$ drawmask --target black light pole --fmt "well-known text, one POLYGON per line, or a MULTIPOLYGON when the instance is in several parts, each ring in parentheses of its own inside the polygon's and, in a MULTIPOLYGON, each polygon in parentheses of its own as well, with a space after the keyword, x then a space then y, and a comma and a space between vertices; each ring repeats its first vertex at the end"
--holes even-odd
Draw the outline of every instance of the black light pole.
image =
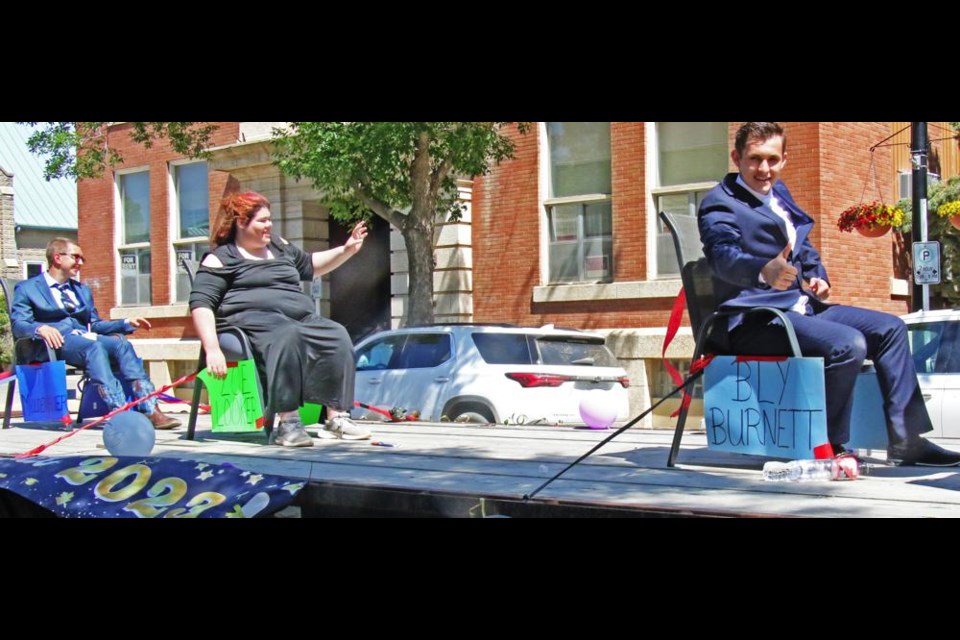
MULTIPOLYGON (((928 139, 926 122, 911 122, 911 129, 912 199, 912 225, 914 241, 926 242, 928 233, 927 224, 927 172, 928 160, 927 155, 928 139)), ((911 311, 929 310, 929 290, 928 285, 920 285, 914 284, 912 288, 911 311)))

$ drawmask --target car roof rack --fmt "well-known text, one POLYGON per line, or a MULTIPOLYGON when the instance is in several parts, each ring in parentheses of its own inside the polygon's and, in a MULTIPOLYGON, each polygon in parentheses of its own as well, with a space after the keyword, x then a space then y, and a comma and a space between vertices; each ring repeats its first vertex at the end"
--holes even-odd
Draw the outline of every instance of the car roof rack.
POLYGON ((424 328, 434 326, 470 326, 512 328, 522 328, 518 325, 510 323, 492 323, 470 322, 438 322, 428 325, 424 325, 420 327, 400 327, 405 329, 420 328, 424 328))

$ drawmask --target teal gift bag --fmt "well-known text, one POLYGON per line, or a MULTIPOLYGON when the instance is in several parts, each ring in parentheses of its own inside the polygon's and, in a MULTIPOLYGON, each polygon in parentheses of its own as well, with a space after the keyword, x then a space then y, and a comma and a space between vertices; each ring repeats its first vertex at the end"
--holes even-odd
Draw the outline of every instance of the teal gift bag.
POLYGON ((818 450, 828 443, 825 406, 825 391, 822 358, 789 358, 738 356, 716 356, 704 371, 704 422, 709 448, 728 452, 798 459, 817 459, 818 450))

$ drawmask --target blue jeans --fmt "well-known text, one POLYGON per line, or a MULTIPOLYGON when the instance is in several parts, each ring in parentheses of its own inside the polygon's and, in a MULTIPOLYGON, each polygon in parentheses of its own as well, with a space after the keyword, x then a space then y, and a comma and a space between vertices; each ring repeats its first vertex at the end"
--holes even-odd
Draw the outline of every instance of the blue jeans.
MULTIPOLYGON (((156 391, 153 383, 149 380, 133 347, 128 340, 116 336, 98 335, 97 341, 93 341, 76 334, 69 334, 63 337, 65 341, 59 355, 70 365, 84 369, 91 381, 98 384, 105 402, 112 410, 124 405, 127 401, 120 381, 117 376, 129 382, 137 398, 145 397, 156 391), (114 365, 118 372, 114 374, 114 365)), ((138 405, 139 410, 147 414, 152 414, 156 410, 157 398, 151 398, 138 405)))

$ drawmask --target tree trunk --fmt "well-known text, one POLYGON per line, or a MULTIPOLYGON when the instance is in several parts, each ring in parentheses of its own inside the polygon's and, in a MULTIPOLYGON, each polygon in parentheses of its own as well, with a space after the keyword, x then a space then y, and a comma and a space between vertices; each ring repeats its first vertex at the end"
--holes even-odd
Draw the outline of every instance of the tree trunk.
POLYGON ((432 220, 428 223, 411 225, 401 231, 406 244, 408 260, 408 274, 409 278, 408 303, 405 326, 421 326, 434 323, 433 252, 433 227, 432 220))

